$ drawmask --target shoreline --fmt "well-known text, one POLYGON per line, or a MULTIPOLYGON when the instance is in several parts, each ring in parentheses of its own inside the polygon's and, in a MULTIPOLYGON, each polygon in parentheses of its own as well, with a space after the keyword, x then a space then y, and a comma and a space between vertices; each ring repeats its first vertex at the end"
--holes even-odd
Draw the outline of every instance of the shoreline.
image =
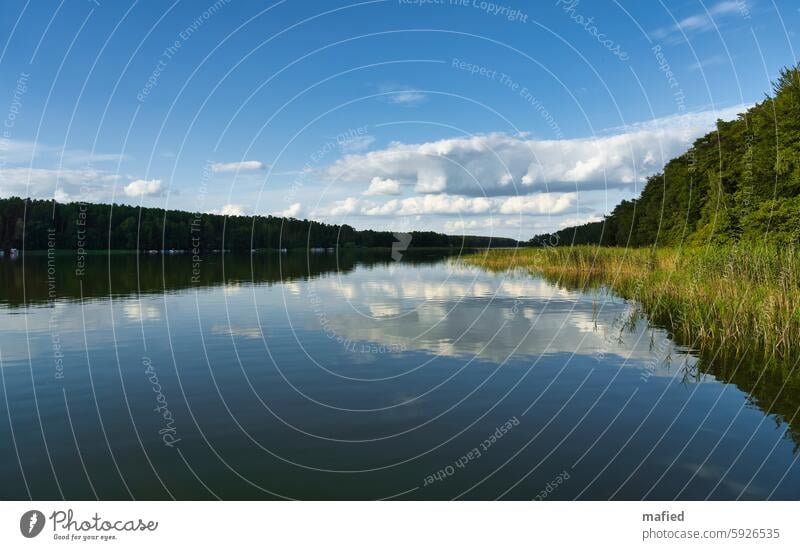
POLYGON ((522 270, 542 276, 562 286, 583 290, 606 286, 622 297, 633 301, 652 323, 667 328, 676 341, 706 355, 749 357, 789 364, 800 360, 800 256, 795 248, 760 245, 676 248, 622 248, 587 246, 555 248, 521 249, 513 252, 489 250, 485 255, 464 257, 462 262, 494 271, 522 270))

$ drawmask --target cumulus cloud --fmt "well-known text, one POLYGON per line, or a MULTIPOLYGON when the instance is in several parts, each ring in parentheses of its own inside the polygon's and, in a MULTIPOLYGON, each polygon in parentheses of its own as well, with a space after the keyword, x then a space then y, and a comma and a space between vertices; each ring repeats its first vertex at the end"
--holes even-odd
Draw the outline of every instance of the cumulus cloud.
POLYGON ((313 212, 311 216, 320 217, 325 217, 326 214, 334 217, 345 216, 355 212, 362 202, 354 198, 350 197, 343 200, 335 201, 327 210, 313 212))
POLYGON ((161 180, 156 179, 148 180, 144 180, 138 179, 126 185, 123 190, 126 196, 131 197, 149 196, 158 195, 161 191, 161 180))
POLYGON ((65 203, 69 202, 70 198, 69 194, 62 189, 56 189, 53 198, 56 202, 65 203))
POLYGON ((0 171, 0 190, 3 196, 17 196, 50 199, 54 198, 60 202, 79 199, 87 201, 95 201, 108 200, 115 184, 127 178, 118 174, 95 169, 55 169, 33 168, 7 168, 0 171))
POLYGON ((368 196, 381 195, 400 195, 400 183, 396 180, 388 178, 384 179, 379 177, 373 177, 368 188, 363 194, 368 196))
POLYGON ((562 220, 558 224, 560 228, 564 228, 583 225, 589 223, 597 222, 603 220, 603 217, 592 214, 587 216, 581 217, 572 217, 566 218, 562 220))
POLYGON ((225 204, 219 212, 221 215, 228 216, 246 216, 246 210, 244 206, 235 204, 225 204))
MULTIPOLYGON (((132 196, 125 191, 126 183, 133 188, 148 183, 131 176, 97 166, 106 163, 117 163, 128 158, 122 154, 109 154, 52 146, 42 143, 5 139, 0 139, 0 196, 18 196, 67 202, 80 200, 91 202, 106 202, 116 199, 115 190, 122 186, 121 195, 132 196)), ((138 198, 142 193, 133 193, 138 198)))
POLYGON ((506 197, 473 197, 442 194, 414 196, 402 199, 394 199, 381 203, 351 197, 346 199, 334 202, 328 210, 316 211, 311 215, 319 217, 352 215, 390 217, 395 216, 448 215, 517 215, 521 214, 532 215, 545 215, 563 213, 575 204, 575 193, 540 193, 535 195, 506 197))
MULTIPOLYGON (((446 220, 443 226, 444 230, 449 233, 468 233, 476 232, 482 234, 492 234, 494 230, 501 230, 509 228, 518 228, 522 226, 521 221, 519 217, 485 217, 487 218, 465 219, 456 219, 446 220)), ((529 230, 533 230, 537 228, 537 224, 526 224, 525 228, 529 230)))
POLYGON ((256 171, 263 170, 267 168, 266 164, 260 161, 239 161, 241 162, 221 163, 216 163, 212 164, 212 172, 217 173, 229 173, 233 172, 256 171))
POLYGON ((300 202, 295 202, 286 209, 275 213, 273 215, 281 217, 292 218, 296 218, 300 214, 302 210, 302 206, 300 202))
POLYGON ((575 193, 544 193, 531 196, 515 196, 499 200, 497 206, 500 213, 508 215, 513 214, 528 214, 532 215, 555 214, 564 212, 574 205, 575 193))
POLYGON ((496 133, 447 139, 417 144, 393 143, 387 148, 362 154, 346 155, 321 171, 321 176, 328 180, 363 184, 388 180, 411 186, 417 193, 493 196, 524 194, 543 191, 592 190, 615 188, 632 190, 649 176, 661 170, 665 161, 685 151, 696 138, 713 128, 717 118, 732 118, 744 110, 744 105, 718 111, 707 111, 671 116, 621 128, 590 138, 551 140, 530 139, 523 135, 496 133))

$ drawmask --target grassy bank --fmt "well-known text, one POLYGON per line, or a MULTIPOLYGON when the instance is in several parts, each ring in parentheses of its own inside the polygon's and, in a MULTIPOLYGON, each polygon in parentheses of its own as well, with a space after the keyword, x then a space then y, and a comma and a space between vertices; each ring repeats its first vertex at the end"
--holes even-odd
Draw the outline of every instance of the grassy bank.
POLYGON ((489 251, 464 258, 465 262, 496 271, 520 269, 539 274, 564 286, 579 288, 606 285, 625 298, 635 300, 654 323, 667 327, 678 341, 702 351, 742 356, 755 356, 786 363, 800 359, 800 253, 793 247, 750 245, 694 248, 632 249, 588 246, 489 251))

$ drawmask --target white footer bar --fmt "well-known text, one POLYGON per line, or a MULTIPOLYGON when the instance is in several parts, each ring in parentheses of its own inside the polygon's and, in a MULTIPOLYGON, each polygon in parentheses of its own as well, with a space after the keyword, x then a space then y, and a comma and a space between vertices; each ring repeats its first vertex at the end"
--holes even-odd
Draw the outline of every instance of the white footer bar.
POLYGON ((256 546, 269 548, 384 549, 434 548, 479 549, 529 549, 551 545, 596 548, 800 548, 796 502, 576 502, 136 502, 2 502, 0 548, 33 548, 53 546, 80 548, 140 548, 152 545, 158 548, 189 544, 204 548, 238 549, 256 546))

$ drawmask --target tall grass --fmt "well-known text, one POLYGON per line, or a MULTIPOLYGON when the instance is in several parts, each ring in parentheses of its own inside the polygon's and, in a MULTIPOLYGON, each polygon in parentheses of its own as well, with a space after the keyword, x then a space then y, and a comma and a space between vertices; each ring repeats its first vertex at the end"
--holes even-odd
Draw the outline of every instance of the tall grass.
POLYGON ((636 301, 654 323, 667 327, 678 341, 700 350, 739 356, 758 356, 785 362, 800 358, 800 254, 796 248, 759 245, 692 248, 631 249, 587 246, 488 251, 463 258, 465 262, 496 271, 521 269, 542 275, 565 286, 583 288, 599 285, 607 286, 623 297, 636 301))

